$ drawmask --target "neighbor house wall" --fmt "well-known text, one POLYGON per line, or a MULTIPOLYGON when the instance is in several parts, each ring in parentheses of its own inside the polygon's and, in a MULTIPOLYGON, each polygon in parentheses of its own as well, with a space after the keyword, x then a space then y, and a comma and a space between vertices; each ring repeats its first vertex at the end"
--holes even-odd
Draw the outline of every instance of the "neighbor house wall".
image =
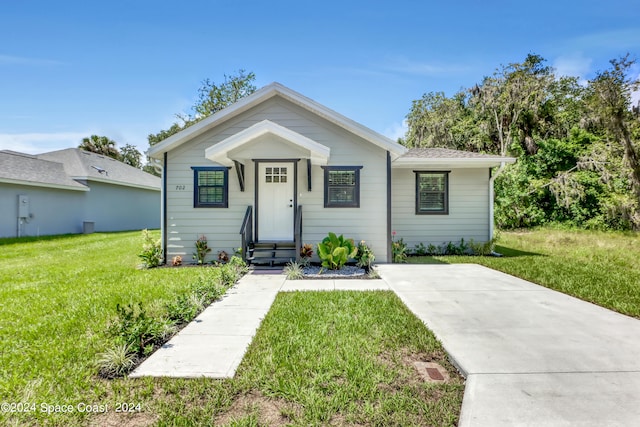
MULTIPOLYGON (((169 152, 165 169, 167 180, 167 258, 177 255, 190 257, 194 250, 194 243, 200 234, 206 235, 213 250, 213 256, 220 250, 231 251, 240 246, 239 230, 248 205, 255 206, 255 183, 254 162, 245 162, 245 191, 241 193, 235 169, 229 169, 229 208, 193 208, 193 166, 217 166, 205 158, 205 149, 265 119, 277 123, 330 148, 331 154, 329 165, 362 166, 360 173, 360 208, 324 208, 324 170, 319 166, 312 166, 312 191, 308 192, 306 158, 298 161, 297 202, 303 206, 303 241, 315 245, 331 231, 350 237, 356 241, 365 240, 371 246, 379 261, 386 261, 386 152, 371 143, 360 138, 300 107, 281 98, 276 97, 265 102, 203 134, 169 152)), ((299 155, 296 148, 283 148, 281 142, 264 140, 265 146, 255 147, 255 158, 288 158, 299 155), (280 144, 279 151, 274 152, 272 144, 280 144)))
MULTIPOLYGON (((409 249, 420 243, 427 245, 432 244, 438 246, 450 242, 458 243, 463 237, 467 242, 471 239, 477 242, 484 242, 488 240, 489 226, 488 186, 489 180, 489 170, 484 168, 480 169, 450 169, 449 178, 449 215, 417 215, 415 211, 416 189, 416 179, 413 169, 403 169, 397 168, 392 170, 392 228, 396 233, 396 239, 403 238, 409 249)), ((416 170, 435 170, 422 167, 416 170)))
POLYGON ((160 191, 113 184, 90 180, 88 184, 91 190, 86 194, 86 204, 84 220, 95 222, 95 232, 103 232, 160 228, 160 210, 161 196, 160 191))
POLYGON ((83 229, 84 211, 84 202, 87 192, 70 190, 3 183, 0 187, 0 237, 17 237, 18 195, 25 195, 29 197, 31 218, 21 226, 21 236, 32 236, 77 233, 81 233, 83 229))

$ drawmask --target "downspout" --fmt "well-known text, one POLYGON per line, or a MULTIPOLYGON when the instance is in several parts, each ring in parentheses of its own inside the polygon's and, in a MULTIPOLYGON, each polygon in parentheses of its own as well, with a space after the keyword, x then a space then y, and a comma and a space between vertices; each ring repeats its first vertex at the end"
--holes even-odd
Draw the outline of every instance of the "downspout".
POLYGON ((501 162, 499 167, 495 174, 492 174, 492 170, 490 168, 489 193, 489 226, 488 241, 492 241, 494 234, 494 182, 497 177, 501 174, 505 166, 505 161, 501 162))

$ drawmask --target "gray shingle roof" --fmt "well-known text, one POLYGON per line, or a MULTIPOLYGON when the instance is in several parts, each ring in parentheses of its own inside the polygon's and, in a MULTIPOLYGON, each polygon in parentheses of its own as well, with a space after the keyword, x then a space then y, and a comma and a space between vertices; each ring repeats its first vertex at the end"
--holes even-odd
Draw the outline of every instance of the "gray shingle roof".
POLYGON ((98 180, 104 182, 111 182, 115 184, 157 189, 161 189, 161 182, 160 178, 106 156, 74 148, 67 149, 40 154, 37 158, 62 163, 67 174, 71 177, 78 179, 98 180))
POLYGON ((501 157, 497 155, 491 155, 473 152, 441 148, 412 148, 401 157, 406 158, 438 158, 461 159, 467 158, 490 159, 501 159, 501 157))
POLYGON ((39 185, 68 188, 78 190, 87 190, 88 188, 69 177, 65 171, 63 165, 57 162, 41 159, 27 154, 19 153, 3 149, 0 153, 0 180, 4 180, 21 182, 33 185, 39 185))

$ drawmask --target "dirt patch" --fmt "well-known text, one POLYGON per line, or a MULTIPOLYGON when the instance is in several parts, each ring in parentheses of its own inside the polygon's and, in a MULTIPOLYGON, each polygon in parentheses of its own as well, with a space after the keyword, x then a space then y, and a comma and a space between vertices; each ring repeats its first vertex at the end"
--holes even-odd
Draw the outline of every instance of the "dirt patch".
POLYGON ((278 427, 289 424, 294 416, 300 413, 300 409, 294 404, 281 399, 271 398, 264 396, 260 392, 253 390, 248 393, 237 396, 229 408, 223 413, 217 416, 214 423, 216 425, 223 425, 248 416, 254 416, 260 425, 266 425, 278 427))
POLYGON ((395 367, 402 366, 402 375, 396 380, 394 385, 387 385, 387 387, 398 388, 404 385, 415 385, 427 382, 436 384, 459 383, 463 380, 455 369, 448 363, 444 354, 438 353, 433 354, 412 352, 405 348, 394 351, 382 353, 378 357, 380 361, 388 366, 395 367))
POLYGON ((153 425, 158 419, 157 415, 142 412, 136 413, 120 413, 111 411, 95 416, 90 419, 89 426, 94 427, 144 427, 153 425))

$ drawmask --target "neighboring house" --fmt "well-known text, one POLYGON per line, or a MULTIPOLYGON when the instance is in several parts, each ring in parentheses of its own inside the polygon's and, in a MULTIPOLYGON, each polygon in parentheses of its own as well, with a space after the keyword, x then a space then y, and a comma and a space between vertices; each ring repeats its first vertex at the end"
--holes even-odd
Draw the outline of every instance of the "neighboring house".
POLYGON ((160 227, 160 200, 161 180, 157 177, 108 157, 73 148, 36 155, 30 155, 6 150, 0 151, 0 237, 32 236, 101 231, 117 231, 160 227))
POLYGON ((272 83, 225 109, 151 147, 148 156, 161 160, 163 167, 163 243, 166 257, 191 255, 199 235, 206 235, 214 255, 221 250, 230 253, 241 246, 247 256, 254 243, 265 259, 283 260, 294 256, 302 243, 318 243, 331 231, 359 241, 364 239, 374 252, 378 262, 390 262, 392 232, 411 247, 418 243, 439 245, 449 241, 458 242, 461 238, 484 242, 492 237, 493 225, 491 168, 515 159, 444 149, 409 149, 278 83, 272 83))

